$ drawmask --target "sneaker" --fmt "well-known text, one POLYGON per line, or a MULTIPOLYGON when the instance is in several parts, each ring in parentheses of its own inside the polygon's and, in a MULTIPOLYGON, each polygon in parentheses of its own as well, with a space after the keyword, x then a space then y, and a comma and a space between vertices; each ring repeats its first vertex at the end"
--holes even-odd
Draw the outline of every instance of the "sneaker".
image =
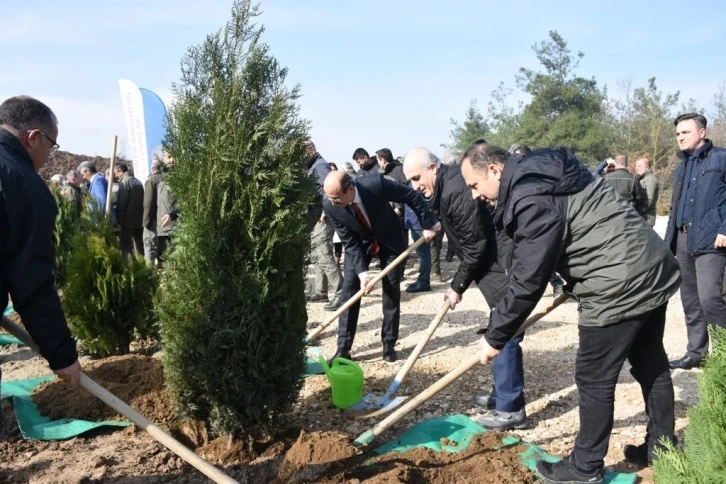
POLYGON ((488 429, 502 431, 512 429, 522 429, 526 427, 526 412, 524 408, 522 410, 515 412, 506 412, 495 410, 491 411, 485 415, 478 418, 477 422, 484 427, 488 429))
POLYGON ((547 484, 602 484, 604 480, 602 469, 591 471, 583 471, 579 469, 571 462, 571 458, 569 457, 554 463, 542 461, 538 461, 536 465, 537 473, 542 481, 547 484))

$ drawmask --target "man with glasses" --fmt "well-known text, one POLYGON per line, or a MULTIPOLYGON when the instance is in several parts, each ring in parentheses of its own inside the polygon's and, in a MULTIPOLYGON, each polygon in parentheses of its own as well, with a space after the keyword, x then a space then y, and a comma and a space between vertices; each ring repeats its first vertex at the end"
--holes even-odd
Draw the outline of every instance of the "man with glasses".
POLYGON ((81 370, 75 342, 68 328, 54 283, 53 233, 57 207, 48 187, 37 173, 47 162, 50 155, 58 149, 57 139, 58 133, 57 120, 53 112, 43 103, 26 95, 6 99, 0 106, 0 228, 0 311, 6 308, 9 294, 25 326, 52 370, 63 379, 78 383, 81 370))
MULTIPOLYGON (((431 240, 440 227, 428 214, 427 203, 408 186, 395 182, 381 175, 376 175, 354 178, 337 170, 328 174, 324 183, 323 209, 343 242, 345 251, 342 298, 346 302, 363 286, 365 295, 373 291, 368 269, 372 257, 379 258, 382 270, 406 249, 407 242, 402 225, 390 202, 408 204, 414 211, 424 228, 423 236, 426 241, 431 240)), ((383 325, 381 333, 384 361, 393 362, 398 358, 394 349, 398 336, 400 313, 400 271, 392 269, 382 281, 383 301, 383 325)), ((339 322, 337 351, 332 359, 339 357, 350 359, 350 353, 356 331, 360 305, 360 299, 340 316, 339 322)))

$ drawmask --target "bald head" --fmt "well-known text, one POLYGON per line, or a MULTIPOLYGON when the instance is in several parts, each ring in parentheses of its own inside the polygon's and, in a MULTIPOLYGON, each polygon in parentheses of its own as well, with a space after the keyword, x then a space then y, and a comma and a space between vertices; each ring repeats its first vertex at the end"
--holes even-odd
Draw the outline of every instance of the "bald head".
POLYGON ((347 206, 351 204, 355 197, 355 188, 352 177, 347 173, 340 171, 330 171, 325 179, 323 189, 326 196, 334 205, 347 206))
POLYGON ((422 147, 413 148, 406 156, 403 165, 403 171, 406 179, 410 181, 413 189, 422 193, 426 198, 430 198, 434 195, 435 191, 436 178, 440 167, 440 161, 437 156, 427 149, 422 147))

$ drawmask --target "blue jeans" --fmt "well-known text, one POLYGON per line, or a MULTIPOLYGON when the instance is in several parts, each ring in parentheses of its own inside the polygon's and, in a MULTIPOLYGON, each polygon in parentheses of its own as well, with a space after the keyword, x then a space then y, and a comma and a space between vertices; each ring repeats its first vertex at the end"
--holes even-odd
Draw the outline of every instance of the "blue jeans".
MULTIPOLYGON (((426 287, 430 286, 431 263, 432 265, 430 245, 429 243, 425 243, 416 249, 416 252, 419 258, 419 274, 416 282, 420 285, 426 286, 426 287)), ((418 241, 423 235, 421 230, 412 229, 411 234, 414 242, 418 241)))
POLYGON ((520 344, 525 336, 522 334, 511 340, 503 347, 500 355, 492 361, 493 385, 493 393, 496 403, 496 410, 503 412, 516 412, 521 410, 525 407, 525 402, 523 393, 524 379, 522 350, 520 344))

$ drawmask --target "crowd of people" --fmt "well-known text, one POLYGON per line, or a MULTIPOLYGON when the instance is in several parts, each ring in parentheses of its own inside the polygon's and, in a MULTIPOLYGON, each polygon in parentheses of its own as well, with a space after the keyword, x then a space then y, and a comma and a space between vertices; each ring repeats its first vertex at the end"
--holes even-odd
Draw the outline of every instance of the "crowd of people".
MULTIPOLYGON (((721 293, 726 262, 726 151, 707 140, 707 121, 701 114, 685 114, 674 120, 679 159, 665 241, 653 229, 659 186, 644 157, 635 162, 635 174, 629 173, 627 156, 620 155, 589 170, 569 149, 513 147, 508 151, 479 139, 454 163, 442 163, 431 151, 418 147, 396 160, 389 149, 378 150, 373 158, 361 147, 352 154, 358 170, 347 163, 342 170, 327 162, 309 142, 307 173, 315 181, 318 197, 308 210, 316 284, 308 297, 334 311, 360 289, 369 294, 375 289, 369 266, 375 257, 383 269, 407 249, 407 227, 413 239, 424 238, 429 252, 420 251, 419 277, 406 288, 411 293, 430 291, 430 274, 442 281, 439 259, 444 234, 448 244, 447 258, 460 260, 443 297, 454 310, 473 282, 484 296, 490 316, 481 341, 481 362, 493 365, 493 389, 473 402, 489 410, 479 423, 496 430, 519 428, 526 424, 521 327, 551 282, 577 301, 579 344, 574 371, 579 395, 580 427, 572 453, 559 463, 538 462, 538 474, 547 483, 601 483, 613 420, 615 387, 625 360, 641 387, 649 420, 644 442, 624 447, 625 460, 644 466, 650 465, 662 438, 675 443, 674 393, 670 370, 699 368, 708 352, 708 325, 726 325, 726 304, 721 293), (667 301, 680 289, 689 342, 684 357, 669 362, 663 344, 667 301), (336 256, 336 236, 343 252, 336 256)), ((58 120, 48 106, 35 99, 21 95, 0 103, 0 307, 6 307, 9 295, 42 356, 60 377, 77 383, 81 369, 74 340, 66 323, 53 279, 53 228, 57 209, 48 187, 37 173, 58 148, 58 120)), ((153 161, 152 173, 143 186, 121 162, 105 178, 91 161, 55 180, 76 211, 105 209, 109 182, 118 183, 109 205, 123 254, 143 253, 152 264, 161 258, 177 216, 163 173, 173 163, 162 155, 153 161)), ((382 280, 382 358, 394 363, 399 329, 402 270, 391 270, 382 280)), ((335 357, 351 358, 360 308, 360 300, 340 315, 335 357)))
MULTIPOLYGON (((651 464, 662 438, 676 443, 673 387, 670 370, 699 368, 708 352, 708 325, 726 326, 726 305, 721 292, 726 266, 726 149, 715 147, 707 137, 707 120, 700 114, 683 114, 674 123, 680 163, 675 173, 673 196, 665 241, 654 230, 660 185, 645 157, 638 158, 631 174, 627 155, 618 155, 589 170, 568 148, 531 149, 520 144, 505 150, 479 139, 454 163, 442 163, 431 151, 418 147, 396 160, 389 149, 378 150, 373 158, 361 147, 352 154, 359 170, 332 170, 310 142, 308 174, 314 178, 319 196, 310 220, 320 237, 312 239, 315 266, 325 265, 333 275, 335 297, 324 309, 335 310, 361 287, 367 295, 374 289, 368 268, 375 257, 383 268, 404 251, 408 241, 407 228, 414 240, 423 237, 438 261, 441 237, 445 234, 450 250, 460 261, 444 297, 453 310, 473 281, 482 293, 491 313, 481 343, 481 361, 493 365, 493 387, 490 393, 474 397, 474 404, 489 410, 479 421, 486 428, 504 430, 526 426, 523 361, 519 329, 551 283, 556 294, 564 290, 577 301, 579 344, 574 375, 579 394, 580 429, 571 455, 557 463, 538 462, 537 472, 546 483, 600 483, 613 424, 615 386, 625 360, 630 363, 632 375, 641 386, 649 422, 643 443, 624 447, 625 460, 645 467, 651 464), (689 342, 684 357, 669 362, 663 344, 668 300, 680 289, 689 342), (342 275, 333 245, 336 234, 344 246, 342 275)), ((393 270, 382 281, 383 321, 381 335, 383 361, 394 362, 399 328, 401 271, 393 270)), ((336 356, 351 359, 360 305, 359 301, 340 315, 336 356)), ((311 301, 328 300, 327 287, 316 277, 316 289, 308 295, 311 301)), ((431 290, 428 278, 420 273, 408 292, 431 290)), ((431 270, 426 256, 419 252, 421 272, 431 270)))

